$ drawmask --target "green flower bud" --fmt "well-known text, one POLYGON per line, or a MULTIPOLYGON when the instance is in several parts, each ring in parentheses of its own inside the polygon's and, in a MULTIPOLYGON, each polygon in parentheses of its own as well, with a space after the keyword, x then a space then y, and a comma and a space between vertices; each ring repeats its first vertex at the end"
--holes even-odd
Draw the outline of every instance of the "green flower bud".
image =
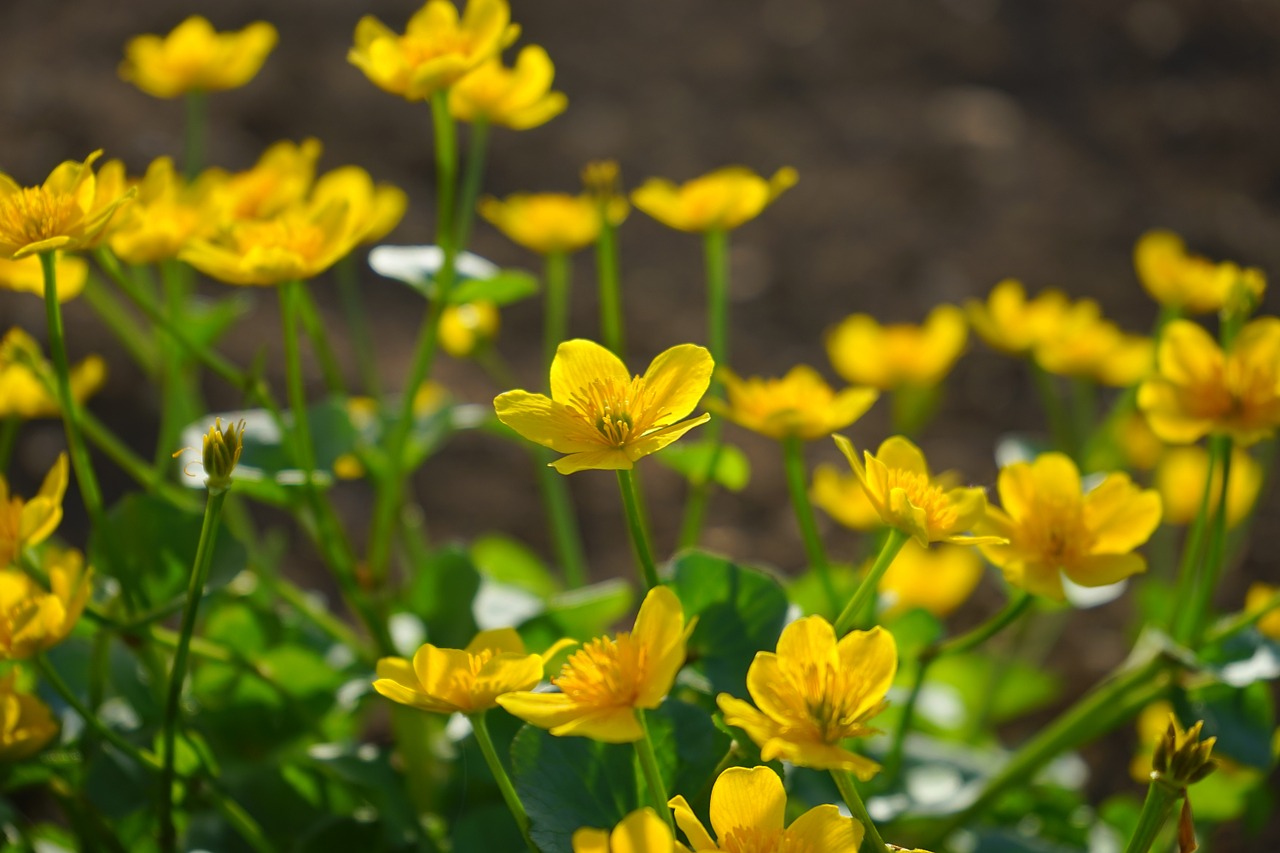
POLYGON ((240 458, 243 446, 243 436, 246 424, 243 419, 237 424, 228 426, 224 431, 219 417, 203 438, 202 460, 206 475, 206 487, 210 493, 219 493, 228 489, 231 484, 231 476, 240 458))

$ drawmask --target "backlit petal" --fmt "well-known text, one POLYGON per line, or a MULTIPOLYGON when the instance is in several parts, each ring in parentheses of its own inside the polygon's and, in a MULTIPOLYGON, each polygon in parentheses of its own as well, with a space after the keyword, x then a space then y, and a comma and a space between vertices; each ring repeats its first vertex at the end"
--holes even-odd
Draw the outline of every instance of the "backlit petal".
POLYGON ((861 823, 851 817, 843 817, 835 804, 825 804, 812 808, 797 818, 787 829, 787 835, 799 849, 815 851, 857 851, 861 845, 865 830, 861 823))
POLYGON ((709 351, 703 347, 691 344, 683 344, 669 348, 654 358, 644 376, 646 391, 652 394, 651 405, 659 414, 655 415, 654 422, 664 424, 683 418, 693 411, 708 388, 714 366, 714 362, 709 351))
POLYGON ((717 837, 724 840, 734 828, 752 828, 766 831, 783 829, 786 804, 786 794, 781 780, 775 771, 765 766, 758 766, 753 768, 731 767, 722 772, 713 785, 710 802, 710 820, 717 837))
POLYGON ((683 796, 678 795, 669 800, 668 805, 672 811, 676 824, 687 838, 695 851, 719 850, 715 841, 697 817, 683 796))
POLYGON ((595 381, 628 383, 631 377, 624 363, 608 349, 593 341, 582 339, 573 339, 559 344, 550 369, 550 386, 552 399, 560 403, 568 403, 576 392, 588 387, 595 381))

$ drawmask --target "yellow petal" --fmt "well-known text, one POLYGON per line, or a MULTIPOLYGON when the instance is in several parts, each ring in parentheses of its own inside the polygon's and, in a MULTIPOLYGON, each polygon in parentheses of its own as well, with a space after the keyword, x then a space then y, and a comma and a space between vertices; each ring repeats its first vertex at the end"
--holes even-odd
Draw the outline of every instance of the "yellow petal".
POLYGON ((585 470, 630 470, 635 466, 626 449, 616 448, 573 453, 553 461, 551 465, 560 473, 566 475, 585 470))
POLYGON ((651 406, 663 413, 656 418, 658 423, 668 423, 682 418, 691 413, 707 390, 714 367, 714 362, 709 351, 703 347, 691 344, 682 344, 670 348, 654 358, 644 376, 645 389, 653 395, 651 406))
POLYGON ((677 795, 668 802, 676 824, 684 834, 695 851, 715 850, 719 849, 715 841, 699 820, 686 800, 682 795, 677 795))
POLYGON ((626 456, 633 461, 658 451, 675 441, 693 428, 702 425, 710 420, 710 413, 705 414, 671 425, 647 434, 644 438, 629 444, 625 449, 626 456))
POLYGON ((854 682, 860 686, 861 695, 858 703, 850 712, 855 718, 867 715, 882 703, 896 674, 898 662, 896 644, 891 634, 877 626, 868 631, 854 631, 841 638, 837 646, 840 668, 843 672, 855 674, 854 682))
POLYGON ((1132 482, 1126 473, 1112 473, 1083 499, 1086 526, 1094 533, 1093 549, 1095 553, 1125 553, 1145 543, 1159 525, 1162 507, 1159 495, 1153 490, 1140 490, 1132 482))
POLYGON ((876 457, 886 468, 906 471, 928 477, 929 471, 923 454, 917 446, 908 439, 897 434, 887 439, 881 444, 876 453, 876 457))
POLYGON ((622 361, 608 349, 590 340, 575 339, 559 343, 550 370, 550 382, 551 398, 558 403, 568 404, 576 393, 591 386, 595 382, 607 382, 614 381, 625 384, 630 381, 631 376, 622 361))
POLYGON ((1224 356, 1217 344, 1202 327, 1189 321, 1175 320, 1167 325, 1163 333, 1157 355, 1160 373, 1167 380, 1179 385, 1213 384, 1215 377, 1220 376, 1224 362, 1224 356))
POLYGON ((544 395, 518 390, 502 393, 494 401, 495 412, 500 421, 513 429, 524 438, 562 453, 578 453, 601 450, 602 440, 595 440, 590 430, 584 428, 584 422, 567 411, 564 405, 553 401, 544 395))
POLYGON ((843 817, 835 804, 825 804, 813 808, 798 817, 787 829, 787 835, 799 849, 818 851, 857 851, 861 845, 865 830, 861 823, 851 817, 843 817))
POLYGON ((671 853, 674 846, 672 831, 665 821, 650 808, 646 807, 630 813, 614 829, 610 836, 610 853, 671 853))
POLYGON ((656 707, 670 690, 676 676, 686 657, 686 640, 688 635, 681 603, 675 594, 666 586, 658 586, 650 590, 639 609, 631 637, 644 650, 644 659, 649 663, 635 703, 639 707, 656 707))
POLYGON ((580 828, 574 832, 571 840, 573 853, 611 853, 610 849, 609 830, 590 828, 580 828))
POLYGON ((582 714, 582 709, 566 695, 559 693, 522 691, 505 694, 497 698, 497 703, 511 714, 539 728, 551 729, 568 723, 582 714))
POLYGON ((480 631, 467 645, 464 650, 473 654, 489 649, 499 652, 520 655, 525 655, 525 646, 518 632, 512 627, 480 631))
POLYGON ((733 830, 747 828, 768 832, 783 830, 786 805, 786 794, 781 780, 772 769, 762 766, 752 768, 732 767, 722 772, 713 786, 710 802, 710 820, 718 838, 725 839, 733 830))
POLYGON ((641 739, 644 735, 644 731, 640 726, 635 709, 629 706, 621 707, 594 709, 573 718, 560 725, 549 728, 552 734, 558 736, 581 736, 605 743, 631 743, 641 739))
POLYGON ((1080 586, 1091 587, 1110 585, 1146 570, 1146 561, 1142 556, 1132 553, 1121 554, 1099 554, 1090 556, 1064 569, 1065 573, 1069 579, 1080 586))

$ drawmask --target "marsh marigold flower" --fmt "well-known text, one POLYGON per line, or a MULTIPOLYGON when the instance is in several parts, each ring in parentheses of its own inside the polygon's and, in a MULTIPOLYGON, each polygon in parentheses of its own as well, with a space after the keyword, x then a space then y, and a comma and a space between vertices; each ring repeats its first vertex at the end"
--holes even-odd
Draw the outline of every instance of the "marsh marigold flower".
POLYGON ((220 224, 234 220, 268 218, 303 201, 310 191, 315 180, 316 167, 323 150, 321 143, 312 137, 299 142, 281 141, 269 146, 249 170, 228 174, 217 170, 208 170, 225 181, 219 191, 219 212, 220 224))
POLYGON ((215 205, 217 191, 223 187, 225 177, 213 171, 205 172, 189 185, 177 171, 170 157, 161 157, 152 162, 138 185, 138 195, 112 230, 109 239, 111 249, 121 260, 131 264, 155 263, 175 258, 190 240, 209 237, 215 233, 220 224, 215 205))
MULTIPOLYGON (((1163 521, 1169 524, 1188 525, 1199 512, 1209 469, 1209 455, 1207 450, 1200 446, 1170 447, 1161 456, 1154 473, 1153 484, 1161 496, 1163 507, 1163 521)), ((1246 518, 1256 502, 1263 480, 1262 468, 1245 449, 1233 448, 1227 493, 1227 526, 1233 528, 1246 518)), ((1220 467, 1214 469, 1209 495, 1209 512, 1215 512, 1220 500, 1222 472, 1220 467)))
POLYGON ((775 653, 758 652, 748 670, 747 688, 757 707, 723 692, 716 700, 727 724, 742 728, 761 749, 762 760, 780 759, 817 770, 849 770, 866 782, 880 769, 876 762, 845 749, 841 742, 846 738, 867 736, 875 731, 865 723, 881 711, 897 669, 897 650, 893 636, 878 626, 868 631, 852 631, 837 642, 833 626, 820 616, 811 616, 798 619, 784 628, 775 653))
POLYGON ((532 129, 546 123, 566 109, 568 100, 563 93, 551 90, 555 69, 545 50, 541 46, 532 45, 522 48, 512 68, 506 68, 496 56, 463 77, 449 90, 449 108, 455 119, 468 122, 482 121, 516 130, 532 129))
POLYGON ((514 194, 503 200, 490 197, 482 199, 477 207, 480 215, 518 245, 540 254, 577 251, 593 243, 599 235, 601 224, 601 215, 596 201, 588 195, 572 195, 557 193, 514 194))
POLYGON ((716 230, 732 230, 755 218, 783 192, 796 184, 798 177, 796 170, 790 167, 781 168, 767 180, 744 167, 734 166, 723 168, 678 185, 664 179, 652 178, 631 193, 631 200, 635 207, 668 227, 685 232, 700 233, 716 230))
POLYGON ((963 311, 953 305, 940 305, 932 310, 922 325, 902 324, 881 325, 870 315, 855 314, 846 318, 827 335, 826 346, 829 358, 837 373, 848 382, 891 391, 905 385, 928 387, 941 383, 963 351, 967 341, 967 327, 963 311))
POLYGON ((938 544, 925 548, 913 540, 906 543, 881 578, 877 588, 884 618, 888 619, 914 609, 923 609, 940 619, 953 612, 968 599, 981 579, 984 569, 982 559, 973 548, 947 544, 938 544))
POLYGON ((696 853, 707 851, 732 851, 738 853, 749 851, 783 851, 787 853, 834 853, 838 851, 856 851, 862 843, 864 828, 857 820, 842 816, 835 804, 820 805, 810 809, 785 826, 786 794, 782 781, 776 772, 767 766, 726 768, 716 779, 710 796, 710 820, 715 836, 708 832, 683 796, 676 796, 669 801, 677 824, 696 853))
POLYGON ((0 474, 0 567, 7 566, 14 562, 24 549, 44 541, 55 531, 62 519, 62 503, 68 483, 68 458, 63 452, 58 458, 45 477, 37 495, 28 500, 10 494, 8 481, 0 474))
POLYGON ((0 679, 0 765, 23 760, 36 754, 52 740, 58 728, 48 707, 36 696, 18 689, 16 685, 18 670, 12 669, 0 679))
POLYGON ((1000 282, 993 288, 986 301, 971 300, 966 303, 965 310, 971 328, 992 348, 1013 355, 1026 355, 1050 334, 1068 308, 1069 301, 1064 293, 1055 289, 1045 290, 1029 300, 1021 283, 1010 278, 1000 282))
POLYGON ((125 59, 119 69, 120 76, 146 93, 159 98, 175 98, 191 92, 221 91, 244 86, 257 74, 279 38, 275 27, 265 22, 254 22, 240 31, 216 32, 208 19, 193 15, 185 20, 166 36, 150 34, 133 38, 125 46, 125 59))
MULTIPOLYGON (((29 419, 60 416, 61 408, 59 403, 32 369, 31 365, 45 364, 37 343, 22 329, 15 327, 8 332, 0 343, 0 418, 13 416, 29 419)), ((70 367, 70 386, 72 395, 77 402, 82 402, 98 390, 106 378, 106 364, 100 356, 92 355, 70 367)))
POLYGON ((857 475, 850 470, 842 471, 833 465, 823 464, 815 469, 810 490, 810 501, 838 523, 855 530, 870 531, 885 526, 877 509, 871 502, 857 475))
POLYGON ((1091 378, 1112 386, 1125 387, 1135 384, 1149 375, 1153 366, 1154 345, 1148 338, 1124 333, 1118 326, 1103 317, 1100 306, 1093 300, 1083 299, 1070 304, 1038 342, 1033 353, 1036 362, 1046 371, 1059 375, 1091 378))
POLYGON ((1227 306, 1237 288, 1242 287, 1259 300, 1265 287, 1265 278, 1261 271, 1253 268, 1243 269, 1231 262, 1216 263, 1208 259, 1188 252, 1182 239, 1171 231, 1153 230, 1143 235, 1134 248, 1134 265, 1142 286, 1156 301, 1165 306, 1199 314, 1215 312, 1227 306))
POLYGON ((0 173, 0 258, 17 259, 54 250, 75 251, 92 248, 98 244, 118 207, 132 196, 132 191, 101 192, 91 165, 103 152, 95 151, 84 162, 66 161, 56 167, 40 187, 20 187, 8 174, 0 173))
POLYGON ((1247 447, 1273 434, 1280 421, 1280 318, 1266 317, 1246 323, 1225 353, 1202 327, 1181 319, 1167 324, 1157 350, 1156 372, 1139 387, 1138 403, 1156 435, 1167 442, 1187 445, 1210 433, 1230 435, 1236 443, 1247 447))
POLYGON ((848 426, 864 414, 877 399, 879 393, 873 388, 848 388, 836 393, 815 370, 805 365, 793 367, 782 379, 763 379, 756 377, 744 380, 725 367, 719 374, 724 385, 727 401, 709 399, 706 404, 709 409, 748 429, 778 440, 795 437, 807 440, 820 439, 848 426))
MULTIPOLYGON (((38 257, 29 256, 18 260, 0 259, 0 289, 29 293, 43 297, 46 290, 42 266, 38 257)), ((59 302, 65 302, 77 296, 82 291, 88 275, 88 265, 82 258, 58 252, 55 256, 55 274, 57 278, 59 302)))
POLYGON ((1086 588, 1112 584, 1146 570, 1145 559, 1132 551, 1146 542, 1161 521, 1161 501, 1156 491, 1139 489, 1125 473, 1110 473, 1094 488, 1084 493, 1078 468, 1070 458, 1060 453, 1045 453, 1030 462, 1018 462, 1001 469, 998 480, 1001 508, 989 507, 983 530, 1007 539, 1007 544, 983 544, 982 553, 1003 572, 1010 584, 1034 594, 1060 601, 1065 598, 1061 575, 1086 588))
POLYGON ((644 807, 630 813, 611 830, 592 828, 581 828, 574 832, 571 840, 573 853, 688 853, 688 849, 674 839, 671 828, 652 808, 644 807))
POLYGON ((487 346, 497 335, 501 321, 499 310, 493 302, 486 301, 447 305, 441 314, 439 330, 440 345, 445 352, 456 358, 469 358, 487 346))
POLYGON ((519 26, 510 23, 510 11, 506 0, 469 0, 461 19, 451 0, 430 0, 409 19, 404 35, 396 34, 375 17, 365 16, 358 22, 348 60, 357 67, 379 88, 412 101, 429 99, 434 93, 448 88, 513 42, 519 34, 519 26))
POLYGON ((686 644, 697 620, 686 622, 680 601, 670 589, 660 585, 650 590, 641 606, 632 631, 591 640, 573 653, 552 682, 559 692, 510 692, 498 697, 497 703, 515 716, 556 736, 578 735, 609 743, 631 743, 644 737, 636 709, 656 709, 667 695, 686 656, 686 644))
MULTIPOLYGON (((1245 602, 1245 611, 1251 613, 1256 612, 1264 608, 1280 589, 1275 586, 1261 582, 1254 582, 1247 590, 1245 602)), ((1272 609, 1258 620, 1257 627, 1259 632, 1273 640, 1280 640, 1280 609, 1272 609)))
POLYGON ((656 452, 711 418, 708 414, 682 421, 693 411, 709 385, 714 363, 706 348, 690 344, 677 345, 656 356, 643 376, 631 376, 623 362, 607 349, 591 341, 579 339, 561 343, 552 362, 550 376, 551 397, 516 389, 497 396, 494 403, 498 419, 527 439, 567 455, 551 463, 563 475, 586 469, 628 470, 642 457, 656 452))
POLYGON ((346 205, 352 228, 359 233, 358 243, 369 244, 381 239, 398 225, 407 210, 408 198, 402 189, 387 183, 375 183, 367 171, 357 166, 344 166, 325 173, 316 180, 307 200, 312 208, 322 209, 332 204, 346 205))
POLYGON ((73 629, 87 603, 91 590, 92 568, 85 568, 83 555, 78 551, 47 545, 41 554, 43 570, 49 581, 50 589, 46 591, 24 572, 13 568, 0 569, 0 660, 27 659, 61 642, 73 629))

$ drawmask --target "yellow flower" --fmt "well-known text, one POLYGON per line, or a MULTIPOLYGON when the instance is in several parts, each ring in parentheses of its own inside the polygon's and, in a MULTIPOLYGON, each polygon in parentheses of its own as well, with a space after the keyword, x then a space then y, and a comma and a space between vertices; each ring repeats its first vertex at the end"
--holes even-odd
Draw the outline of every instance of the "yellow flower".
POLYGON ((1230 435, 1238 445, 1249 446, 1271 435, 1280 421, 1280 318, 1264 317, 1246 324, 1235 339, 1230 351, 1225 353, 1203 329, 1192 322, 1180 320, 1168 323, 1157 351, 1157 371, 1139 387, 1138 403, 1155 433, 1165 441, 1177 444, 1189 444, 1210 433, 1230 435))
POLYGON ((1148 336, 1121 333, 1115 345, 1093 372, 1093 376, 1098 382, 1112 387, 1123 388, 1133 387, 1150 376, 1154 369, 1155 357, 1155 341, 1148 336))
POLYGON ((755 377, 744 381, 727 368, 721 368, 720 377, 725 387, 727 402, 710 398, 706 404, 709 409, 748 429, 779 440, 794 436, 808 441, 823 438, 848 426, 864 414, 877 399, 878 391, 870 388, 848 388, 836 394, 816 370, 804 365, 793 367, 782 379, 763 379, 755 377))
POLYGON ((1143 235, 1134 248, 1134 263, 1141 284, 1154 299, 1164 306, 1200 314, 1221 310, 1232 299, 1234 290, 1243 280, 1247 289, 1255 292, 1259 300, 1266 281, 1260 271, 1252 268, 1243 270, 1231 262, 1215 263, 1206 258, 1188 253, 1181 238, 1169 231, 1155 230, 1143 235))
POLYGON ((1055 289, 1044 290, 1033 299, 1027 300, 1022 284, 1011 278, 998 283, 992 290, 985 303, 973 299, 966 303, 965 309, 971 328, 992 348, 1013 355, 1025 355, 1038 345, 1049 334, 1067 310, 1070 303, 1064 293, 1055 289))
POLYGON ((20 187, 8 174, 0 173, 0 258, 17 259, 54 250, 74 251, 91 248, 98 244, 118 207, 132 195, 132 191, 109 195, 100 191, 91 167, 102 151, 95 151, 82 163, 66 161, 56 167, 40 187, 20 187))
POLYGON ((941 382, 964 350, 967 339, 967 327, 963 311, 953 305, 940 305, 932 310, 921 326, 906 324, 881 325, 869 315, 855 314, 846 318, 828 334, 826 344, 828 355, 836 372, 850 383, 891 390, 907 385, 928 387, 941 382))
POLYGON ((665 179, 652 178, 632 192, 631 200, 635 207, 667 226, 677 230, 696 233, 718 230, 732 230, 755 218, 783 192, 796 184, 798 177, 796 170, 790 167, 781 168, 767 180, 744 167, 733 166, 723 168, 686 182, 679 186, 665 179))
POLYGON ((837 642, 833 626, 820 616, 808 616, 791 623, 783 630, 775 653, 758 652, 748 670, 747 688, 757 707, 723 692, 716 698, 726 724, 742 728, 761 749, 761 757, 765 762, 777 758, 817 770, 849 770, 866 782, 880 769, 877 763, 842 747, 843 739, 869 735, 876 731, 865 724, 886 706, 885 697, 897 671, 897 650, 893 636, 878 626, 868 631, 852 631, 837 642))
MULTIPOLYGON (((58 416, 61 411, 60 404, 28 365, 44 363, 38 344, 22 329, 15 327, 9 331, 0 343, 0 418, 14 416, 26 419, 58 416)), ((98 356, 92 355, 70 368, 70 384, 72 395, 78 402, 82 402, 99 389, 105 380, 106 372, 105 362, 98 356)))
POLYGON ((831 465, 818 465, 814 473, 810 493, 810 500, 840 524, 855 530, 869 531, 881 528, 884 524, 877 509, 871 502, 858 477, 851 471, 846 473, 831 465))
POLYGON ((573 853, 688 853, 687 848, 674 840, 671 828, 652 808, 644 807, 628 814, 612 831, 593 828, 583 828, 576 830, 571 839, 573 853))
POLYGON ((125 46, 125 59, 119 69, 120 76, 148 94, 161 98, 174 98, 192 92, 222 91, 244 86, 256 75, 277 42, 277 31, 271 24, 259 21, 233 32, 216 32, 208 20, 200 16, 192 16, 185 20, 165 37, 151 34, 134 37, 125 46))
POLYGON ((413 101, 429 99, 435 92, 446 89, 513 42, 519 34, 519 26, 509 23, 510 11, 506 0, 470 0, 460 21, 455 5, 449 0, 429 0, 409 21, 404 35, 398 35, 372 16, 365 16, 358 23, 348 60, 363 71, 370 81, 385 91, 413 101))
POLYGON ((175 258, 191 239, 211 237, 219 225, 215 204, 217 192, 226 180, 223 176, 213 171, 206 172, 189 185, 176 171, 170 157, 160 157, 150 164, 144 177, 138 185, 138 196, 112 230, 109 239, 112 251, 124 261, 131 264, 147 264, 175 258))
MULTIPOLYGON (((0 289, 31 293, 44 298, 45 284, 42 266, 38 257, 28 256, 18 260, 0 259, 0 289)), ((79 257, 59 252, 55 253, 55 274, 57 278, 58 302, 65 302, 77 296, 82 291, 88 275, 88 263, 79 257)))
POLYGON ((228 175, 217 170, 209 170, 226 181, 219 192, 220 218, 226 220, 255 219, 268 218, 304 200, 310 191, 315 178, 316 165, 322 152, 322 145, 317 139, 309 138, 300 143, 282 141, 274 144, 265 151, 251 169, 228 175))
POLYGON ((375 184, 368 172, 358 166, 347 166, 329 171, 316 180, 308 198, 308 204, 315 209, 323 209, 335 203, 347 206, 352 228, 359 232, 358 243, 369 244, 381 239, 399 223, 407 209, 408 199, 403 190, 386 183, 375 184))
POLYGON ((48 538, 58 526, 62 518, 62 503, 68 483, 68 457, 63 452, 47 474, 37 495, 29 500, 10 494, 7 480, 0 474, 0 567, 9 566, 28 547, 36 545, 48 538))
POLYGON ((477 302, 446 306, 441 315, 439 331, 440 346, 450 355, 456 358, 469 358, 492 341, 497 334, 500 324, 500 315, 496 305, 488 301, 477 302))
POLYGON ((498 419, 528 440, 568 455, 551 463, 562 475, 588 469, 628 470, 642 457, 656 452, 710 418, 709 413, 686 420, 707 389, 714 364, 706 348, 690 344, 677 345, 656 356, 643 376, 630 377, 625 365, 607 349, 591 341, 579 339, 560 343, 550 368, 550 397, 517 389, 497 396, 494 403, 498 419))
MULTIPOLYGON (((1277 592, 1278 588, 1272 585, 1261 582, 1253 582, 1246 592, 1245 612, 1255 612, 1263 608, 1277 592)), ((1256 624, 1259 632, 1274 640, 1280 640, 1280 609, 1273 609, 1258 620, 1256 624)))
POLYGON ((784 825, 787 799, 782 781, 774 770, 764 765, 752 768, 730 767, 723 771, 713 785, 710 800, 710 818, 715 837, 708 832, 683 796, 676 796, 669 801, 675 820, 696 853, 704 851, 732 851, 738 853, 781 851, 788 853, 833 853, 837 851, 857 851, 863 839, 864 828, 856 819, 842 816, 835 804, 818 805, 799 816, 788 827, 784 825))
POLYGON ((849 462, 884 524, 910 534, 922 545, 937 541, 975 545, 1003 541, 997 536, 963 536, 984 518, 987 505, 984 490, 976 487, 948 488, 944 479, 932 477, 924 457, 918 447, 902 436, 894 436, 882 442, 875 456, 864 450, 865 465, 859 460, 851 442, 838 434, 834 439, 849 462))
POLYGON ((48 707, 34 695, 20 690, 16 687, 17 670, 10 670, 6 675, 0 677, 0 765, 21 761, 34 755, 44 748, 55 735, 58 728, 48 707))
POLYGON ((989 507, 985 529, 1007 539, 1007 544, 989 544, 982 547, 983 554, 1004 573, 1009 583, 1034 594, 1060 601, 1065 598, 1061 575, 1084 587, 1109 585, 1146 570, 1145 559, 1132 551, 1146 542, 1161 521, 1161 501, 1156 491, 1139 489, 1125 473, 1109 473, 1099 485, 1084 494, 1078 469, 1067 455, 1046 452, 1031 462, 1018 462, 1001 469, 998 480, 1001 508, 989 507))
POLYGON ((983 561, 972 548, 943 544, 925 548, 913 540, 908 542, 893 561, 878 583, 879 600, 883 605, 882 616, 887 619, 917 608, 923 609, 942 619, 954 611, 969 598, 983 575, 983 561))
POLYGON ((596 241, 601 225, 600 211, 594 199, 585 195, 576 196, 557 193, 517 194, 509 196, 504 200, 488 197, 481 200, 478 206, 479 214, 496 227, 512 241, 539 254, 577 251, 596 241))
POLYGON ((61 642, 73 630, 91 594, 93 569, 85 567, 83 554, 72 549, 65 550, 51 545, 44 547, 41 566, 49 580, 50 588, 47 592, 23 572, 12 568, 0 569, 0 659, 27 659, 61 642))
MULTIPOLYGON (((1199 512, 1209 466, 1209 453, 1200 446, 1171 447, 1162 455, 1155 469, 1153 484, 1160 494, 1164 506, 1163 521, 1170 524, 1182 525, 1189 524, 1199 512)), ((1262 468, 1245 449, 1233 448, 1228 487, 1226 524, 1233 528, 1246 518, 1256 502, 1263 480, 1262 468)), ((1222 473, 1220 467, 1214 471, 1210 493, 1209 512, 1217 511, 1221 489, 1222 473)))
POLYGON ((550 89, 554 76, 554 67, 545 50, 541 46, 531 45, 521 49, 513 68, 505 68, 497 55, 463 77, 449 90, 449 109, 456 120, 471 122, 481 120, 515 130, 531 129, 544 124, 565 110, 568 102, 564 94, 550 89))
POLYGON ((463 650, 442 648, 429 644, 421 645, 411 661, 397 657, 385 657, 378 661, 374 689, 391 700, 429 712, 477 714, 497 706, 497 697, 510 692, 530 690, 542 679, 544 663, 563 646, 563 640, 543 655, 526 653, 523 641, 513 628, 481 631, 463 650))
POLYGON ((496 702, 513 715, 556 736, 578 735, 609 743, 626 743, 642 739, 643 731, 635 711, 657 708, 669 691, 686 657, 686 642, 697 621, 685 622, 682 605, 671 589, 660 585, 650 590, 640 608, 632 632, 593 639, 572 654, 553 683, 559 693, 515 692, 499 696, 496 702))
POLYGON ((1100 306, 1093 300, 1083 299, 1069 305, 1042 337, 1034 349, 1035 360, 1046 371, 1059 375, 1089 377, 1111 385, 1122 386, 1134 384, 1150 374, 1152 363, 1152 345, 1148 339, 1123 333, 1116 325, 1102 317, 1100 306))

